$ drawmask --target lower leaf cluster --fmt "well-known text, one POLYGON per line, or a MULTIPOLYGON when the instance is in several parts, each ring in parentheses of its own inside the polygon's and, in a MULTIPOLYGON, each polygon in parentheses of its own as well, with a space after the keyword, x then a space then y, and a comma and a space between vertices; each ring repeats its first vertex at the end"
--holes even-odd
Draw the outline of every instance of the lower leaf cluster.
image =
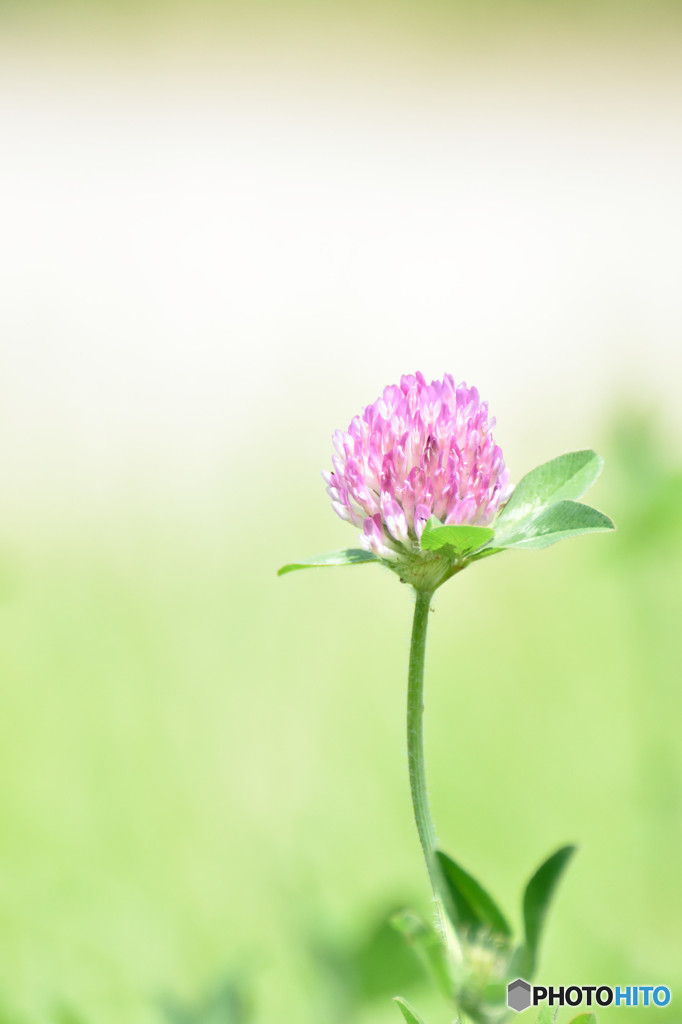
MULTIPOLYGON (((575 850, 575 846, 564 846, 547 858, 533 874, 525 887, 522 900, 523 934, 520 941, 515 940, 508 920, 496 902, 477 880, 442 850, 435 853, 435 872, 439 894, 447 916, 443 936, 409 911, 394 916, 392 923, 413 949, 430 978, 458 1013, 475 1024, 498 1024, 508 1016, 506 1001, 507 984, 517 976, 529 981, 535 973, 546 917, 559 880, 575 850), (447 932, 450 928, 453 934, 458 953, 454 957, 449 946, 447 932)), ((397 1004, 407 1024, 425 1024, 414 1009, 402 998, 397 998, 397 1004)), ((594 1024, 577 1017, 575 1024, 594 1024)), ((541 1019, 537 1024, 552 1024, 541 1019)))

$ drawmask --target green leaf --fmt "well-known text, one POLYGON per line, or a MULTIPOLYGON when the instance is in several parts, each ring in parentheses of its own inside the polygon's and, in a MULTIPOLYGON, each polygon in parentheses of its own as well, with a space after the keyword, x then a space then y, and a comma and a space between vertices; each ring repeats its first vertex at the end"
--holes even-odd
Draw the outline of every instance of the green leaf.
POLYGON ((569 500, 562 500, 540 510, 532 517, 496 527, 494 542, 495 548, 521 548, 537 550, 544 548, 562 539, 587 533, 609 531, 614 529, 614 524, 608 516, 587 505, 569 500))
POLYGON ((343 549, 288 564, 280 568, 277 572, 278 576, 297 570, 318 567, 363 564, 363 563, 379 561, 375 555, 362 549, 343 549))
POLYGON ((433 927, 427 924, 417 915, 410 911, 405 910, 391 916, 391 925, 404 939, 411 948, 424 969, 436 986, 449 999, 452 995, 452 986, 443 946, 439 936, 433 927))
POLYGON ((445 547, 453 548, 455 558, 460 559, 480 548, 492 539, 494 532, 491 528, 465 525, 441 525, 436 517, 431 517, 424 527, 421 539, 421 548, 426 550, 437 551, 445 547))
POLYGON ((408 1002, 401 997, 394 997, 394 1001, 398 1006, 401 1011, 403 1017, 407 1024, 424 1024, 422 1019, 410 1005, 408 1002))
POLYGON ((444 884, 443 899, 449 915, 456 929, 489 930, 492 934, 508 940, 511 935, 511 929, 505 917, 491 897, 475 879, 442 851, 436 851, 435 855, 444 884))
POLYGON ((535 510, 562 500, 580 498, 600 474, 604 461, 591 449, 564 454, 537 467, 522 478, 504 507, 498 518, 498 523, 515 521, 525 518, 535 510))
POLYGON ((573 1018, 569 1024, 597 1024, 597 1016, 593 1013, 584 1013, 573 1018))
POLYGON ((537 1019, 537 1024, 554 1024, 558 1013, 558 1009, 554 1009, 547 1005, 543 1006, 537 1019))
POLYGON ((522 977, 530 979, 534 974, 538 956, 540 940, 549 906, 561 876, 577 847, 569 845, 561 848, 549 857, 536 871, 527 884, 523 899, 523 913, 525 936, 525 942, 518 952, 515 968, 522 977))

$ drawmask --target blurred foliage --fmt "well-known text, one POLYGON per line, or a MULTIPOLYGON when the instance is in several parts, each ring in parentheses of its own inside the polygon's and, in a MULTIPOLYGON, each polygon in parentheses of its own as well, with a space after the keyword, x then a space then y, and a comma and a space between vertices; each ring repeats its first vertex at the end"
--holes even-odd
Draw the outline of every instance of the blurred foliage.
POLYGON ((621 538, 619 553, 649 559, 659 556, 668 557, 671 547, 679 542, 682 531, 682 468, 674 461, 675 453, 671 452, 669 442, 652 414, 639 411, 632 411, 619 417, 613 427, 610 445, 612 454, 610 472, 615 500, 625 509, 625 515, 619 527, 621 538))
POLYGON ((237 978, 228 978, 219 986, 196 1003, 186 1004, 176 998, 168 996, 161 1000, 161 1008, 170 1024, 249 1024, 253 1019, 253 1000, 248 981, 239 975, 237 978))
POLYGON ((309 948, 312 961, 326 990, 324 1001, 325 1020, 340 1024, 356 1018, 363 1005, 383 1000, 388 1003, 399 987, 413 988, 424 984, 425 978, 418 960, 392 925, 391 920, 397 908, 391 908, 381 913, 359 934, 345 943, 333 934, 311 938, 309 948))
POLYGON ((0 13, 8 21, 51 25, 63 17, 70 24, 96 25, 98 17, 127 26, 151 22, 161 26, 178 23, 217 25, 237 21, 257 24, 267 30, 269 20, 276 25, 299 18, 308 26, 342 17, 346 23, 357 23, 359 28, 373 24, 394 28, 406 23, 425 31, 450 24, 492 27, 498 25, 551 27, 553 22, 570 24, 572 29, 605 23, 617 28, 644 23, 650 28, 678 25, 682 14, 678 0, 631 0, 627 4, 614 0, 468 0, 395 0, 389 5, 383 0, 287 0, 199 0, 190 3, 175 0, 4 0, 0 13))

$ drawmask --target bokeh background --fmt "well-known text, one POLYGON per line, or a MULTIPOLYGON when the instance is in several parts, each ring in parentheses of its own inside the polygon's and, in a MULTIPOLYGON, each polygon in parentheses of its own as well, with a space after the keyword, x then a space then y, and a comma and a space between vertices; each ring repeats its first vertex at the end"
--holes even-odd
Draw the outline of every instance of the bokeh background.
POLYGON ((354 542, 353 531, 331 513, 319 473, 331 460, 330 434, 404 372, 453 373, 487 397, 513 479, 561 451, 596 446, 607 468, 589 498, 617 520, 618 534, 485 561, 438 593, 428 662, 427 734, 431 795, 443 845, 491 888, 517 921, 521 884, 545 854, 568 840, 581 846, 556 902, 539 975, 550 984, 669 984, 674 998, 668 1010, 604 1011, 599 1020, 675 1021, 681 989, 682 756, 680 738, 681 512, 682 19, 678 3, 252 3, 23 3, 0 7, 0 762, 0 1018, 4 1024, 383 1024, 399 1017, 389 997, 401 991, 434 1023, 445 1020, 385 920, 407 905, 428 913, 427 887, 409 806, 403 731, 410 597, 388 574, 369 566, 275 578, 278 564, 354 542))

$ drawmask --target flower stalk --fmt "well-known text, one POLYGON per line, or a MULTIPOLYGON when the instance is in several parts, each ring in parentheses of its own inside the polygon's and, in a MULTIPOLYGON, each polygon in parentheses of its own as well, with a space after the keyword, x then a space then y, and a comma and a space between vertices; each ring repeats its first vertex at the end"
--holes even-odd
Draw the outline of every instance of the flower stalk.
MULTIPOLYGON (((577 501, 599 474, 603 461, 592 451, 569 452, 534 469, 511 490, 502 454, 491 433, 494 423, 476 389, 456 384, 450 374, 428 384, 421 373, 405 376, 352 420, 347 431, 334 434, 333 470, 323 474, 335 513, 361 530, 360 549, 345 549, 283 565, 280 574, 316 566, 355 565, 374 562, 387 567, 416 593, 408 673, 407 716, 408 769, 414 816, 434 898, 438 920, 438 938, 425 926, 407 931, 422 944, 422 953, 449 1004, 456 1006, 461 1021, 472 1020, 479 1024, 499 1024, 507 1012, 504 1002, 505 983, 515 973, 528 979, 534 974, 545 916, 554 890, 575 848, 564 846, 542 863, 526 886, 523 899, 524 933, 518 945, 505 915, 477 880, 438 847, 426 786, 423 724, 425 651, 431 601, 437 587, 475 561, 512 549, 538 550, 575 535, 613 530, 613 522, 601 512, 577 501)), ((408 1024, 423 1024, 418 1014, 400 997, 397 1005, 408 1024)))
POLYGON ((429 591, 416 591, 416 596, 411 641, 408 676, 407 717, 407 743, 409 776, 413 808, 418 833, 432 887, 437 896, 435 859, 436 841, 435 829, 430 809, 425 772, 423 716, 424 708, 424 670, 428 619, 433 592, 429 591))
POLYGON ((426 781, 424 738, 424 689, 425 659, 428 622, 433 594, 432 590, 415 590, 416 597, 411 638, 408 675, 407 712, 407 745, 409 778, 414 817, 434 898, 438 927, 449 957, 446 966, 450 976, 455 963, 461 959, 460 947, 453 929, 450 923, 441 898, 442 884, 439 880, 439 868, 435 855, 437 847, 435 827, 431 812, 426 781))

